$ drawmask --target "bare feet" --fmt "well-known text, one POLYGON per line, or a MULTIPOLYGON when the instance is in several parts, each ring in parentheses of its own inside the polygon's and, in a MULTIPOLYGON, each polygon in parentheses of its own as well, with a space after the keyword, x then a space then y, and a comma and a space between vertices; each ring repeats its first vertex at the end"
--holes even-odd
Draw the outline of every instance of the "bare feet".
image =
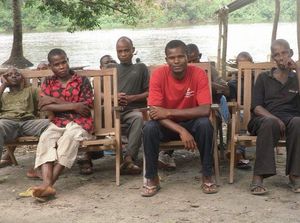
POLYGON ((41 186, 32 187, 32 191, 33 191, 32 193, 33 197, 47 197, 54 196, 56 194, 56 190, 51 186, 47 185, 39 185, 41 186))
POLYGON ((42 179, 42 174, 40 169, 37 169, 31 168, 27 171, 26 175, 28 178, 33 179, 42 179))

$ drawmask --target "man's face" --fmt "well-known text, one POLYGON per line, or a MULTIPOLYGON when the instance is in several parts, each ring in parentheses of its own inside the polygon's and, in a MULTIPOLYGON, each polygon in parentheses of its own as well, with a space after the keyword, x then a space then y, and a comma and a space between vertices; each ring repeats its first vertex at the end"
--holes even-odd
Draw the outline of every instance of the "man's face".
POLYGON ((104 69, 114 67, 116 65, 116 61, 114 60, 113 59, 111 56, 106 56, 108 57, 105 57, 101 60, 100 69, 104 69))
POLYGON ((197 52, 191 52, 188 56, 188 63, 200 63, 200 58, 201 58, 200 56, 201 54, 197 52))
POLYGON ((22 83, 23 79, 23 76, 19 73, 17 69, 11 68, 4 74, 3 74, 6 79, 8 83, 8 86, 18 86, 22 83))
POLYGON ((127 64, 131 64, 132 63, 132 59, 133 55, 135 49, 134 48, 130 42, 126 40, 120 40, 122 41, 118 41, 116 47, 118 59, 119 59, 121 63, 127 64))
POLYGON ((184 76, 188 61, 186 52, 180 47, 176 47, 178 48, 168 49, 167 50, 166 55, 166 59, 165 57, 167 63, 170 67, 174 77, 177 79, 182 79, 184 76))
POLYGON ((54 55, 53 57, 52 55, 50 62, 49 61, 49 66, 55 75, 56 75, 60 78, 63 78, 69 75, 69 66, 68 59, 66 55, 54 55))
POLYGON ((289 63, 291 56, 292 58, 292 53, 291 49, 290 49, 286 47, 282 44, 274 44, 276 45, 272 46, 272 57, 276 63, 278 67, 278 68, 283 69, 288 69, 289 67, 288 61, 289 63))

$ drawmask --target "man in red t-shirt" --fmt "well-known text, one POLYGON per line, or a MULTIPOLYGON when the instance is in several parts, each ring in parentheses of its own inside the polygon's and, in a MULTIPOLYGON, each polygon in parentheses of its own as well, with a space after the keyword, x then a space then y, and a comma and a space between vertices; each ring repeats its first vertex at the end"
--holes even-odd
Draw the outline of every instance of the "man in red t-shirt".
POLYGON ((217 193, 217 187, 212 178, 212 154, 213 128, 209 119, 211 99, 207 76, 203 70, 193 65, 188 65, 186 44, 179 40, 172 40, 167 44, 165 49, 166 59, 168 65, 160 67, 153 71, 150 81, 148 104, 150 107, 150 116, 151 120, 147 122, 143 129, 143 140, 146 163, 146 184, 141 196, 149 197, 155 195, 160 188, 158 173, 157 169, 158 163, 159 146, 160 142, 181 139, 186 149, 193 151, 198 147, 201 157, 201 162, 203 165, 203 180, 202 189, 204 193, 217 193))

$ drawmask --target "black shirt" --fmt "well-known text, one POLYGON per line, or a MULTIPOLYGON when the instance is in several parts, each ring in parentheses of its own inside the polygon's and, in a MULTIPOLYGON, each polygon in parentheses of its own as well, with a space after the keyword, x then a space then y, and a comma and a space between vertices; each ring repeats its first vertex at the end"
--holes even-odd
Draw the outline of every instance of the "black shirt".
MULTIPOLYGON (((147 67, 143 63, 140 63, 136 64, 119 64, 117 65, 118 87, 118 92, 122 92, 127 94, 128 95, 134 95, 143 93, 147 91, 148 91, 149 85, 149 75, 147 67)), ((144 107, 147 105, 146 99, 143 101, 137 101, 133 102, 127 106, 128 107, 124 109, 128 109, 144 107)))
POLYGON ((273 76, 275 68, 270 71, 264 72, 258 76, 255 84, 253 89, 252 102, 251 108, 252 114, 255 118, 253 111, 256 106, 262 106, 272 114, 276 116, 285 122, 289 121, 293 117, 300 116, 300 101, 298 79, 296 73, 292 72, 289 73, 287 82, 283 84, 279 81, 273 76))

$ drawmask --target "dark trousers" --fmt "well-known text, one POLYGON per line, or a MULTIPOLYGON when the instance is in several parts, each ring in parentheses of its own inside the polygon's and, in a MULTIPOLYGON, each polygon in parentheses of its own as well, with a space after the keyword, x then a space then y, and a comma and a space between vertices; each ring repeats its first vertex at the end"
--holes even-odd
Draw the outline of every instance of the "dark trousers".
MULTIPOLYGON (((257 135, 256 148, 256 158, 254 168, 254 175, 259 175, 265 177, 274 176, 276 173, 275 154, 274 149, 277 145, 280 138, 280 130, 278 122, 273 118, 261 117, 257 117, 252 119, 249 123, 248 128, 252 135, 257 135)), ((287 121, 285 120, 282 121, 286 124, 286 132, 285 130, 286 140, 287 157, 286 164, 286 175, 291 175, 300 176, 300 117, 295 117, 287 121)))
MULTIPOLYGON (((143 129, 143 139, 144 149, 146 164, 146 172, 145 177, 148 179, 152 179, 158 176, 158 164, 159 146, 160 142, 164 142, 181 139, 178 134, 164 127, 157 121, 151 120, 146 123, 143 129)), ((213 129, 212 125, 210 121, 207 117, 202 117, 196 119, 177 123, 190 132, 194 138, 197 144, 199 152, 200 152, 201 162, 203 166, 203 176, 212 176, 212 156, 213 134, 213 129)))

